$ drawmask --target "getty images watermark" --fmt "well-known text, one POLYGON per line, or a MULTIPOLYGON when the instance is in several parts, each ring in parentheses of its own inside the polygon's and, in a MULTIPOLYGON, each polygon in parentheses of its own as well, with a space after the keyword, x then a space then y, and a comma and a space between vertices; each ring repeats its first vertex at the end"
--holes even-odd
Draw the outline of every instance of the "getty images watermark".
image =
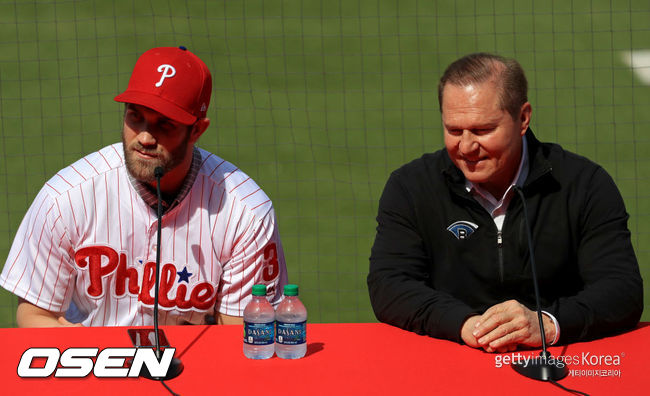
MULTIPOLYGON (((560 355, 547 358, 547 363, 562 367, 569 366, 569 376, 580 377, 621 377, 621 361, 625 357, 625 353, 616 354, 600 355, 589 352, 584 352, 574 355, 560 355)), ((500 368, 504 366, 519 362, 525 366, 543 361, 544 357, 536 354, 526 354, 518 352, 512 354, 500 355, 495 355, 495 367, 500 368)))

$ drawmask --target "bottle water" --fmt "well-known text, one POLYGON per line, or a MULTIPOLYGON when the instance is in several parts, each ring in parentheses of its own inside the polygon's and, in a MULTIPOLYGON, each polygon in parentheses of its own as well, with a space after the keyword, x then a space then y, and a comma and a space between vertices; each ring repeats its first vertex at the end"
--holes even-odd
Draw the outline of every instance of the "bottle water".
POLYGON ((301 358, 305 355, 307 347, 306 338, 306 330, 307 310, 298 297, 298 286, 293 284, 284 285, 284 298, 277 307, 276 312, 276 328, 275 351, 278 357, 285 359, 297 359, 301 358))
POLYGON ((252 299, 245 308, 243 317, 244 321, 244 335, 243 352, 246 357, 252 359, 267 359, 273 356, 274 352, 274 323, 275 315, 273 307, 266 298, 266 285, 254 285, 252 291, 252 299))

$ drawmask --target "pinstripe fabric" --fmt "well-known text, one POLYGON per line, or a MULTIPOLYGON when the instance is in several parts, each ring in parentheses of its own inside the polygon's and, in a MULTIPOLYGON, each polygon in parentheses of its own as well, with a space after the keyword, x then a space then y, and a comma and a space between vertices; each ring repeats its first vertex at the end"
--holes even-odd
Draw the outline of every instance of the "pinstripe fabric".
MULTIPOLYGON (((131 182, 123 160, 122 144, 118 143, 92 153, 59 172, 47 182, 35 199, 19 228, 0 278, 0 285, 37 306, 55 312, 66 311, 71 301, 88 316, 82 323, 87 326, 134 325, 152 325, 153 286, 157 223, 155 210, 146 203, 131 182)), ((241 316, 255 283, 268 284, 271 301, 279 302, 281 288, 287 281, 285 261, 272 202, 253 180, 230 163, 202 149, 197 149, 200 162, 191 188, 163 215, 161 241, 161 279, 159 320, 161 324, 205 323, 205 315, 218 311, 228 315, 241 316)))

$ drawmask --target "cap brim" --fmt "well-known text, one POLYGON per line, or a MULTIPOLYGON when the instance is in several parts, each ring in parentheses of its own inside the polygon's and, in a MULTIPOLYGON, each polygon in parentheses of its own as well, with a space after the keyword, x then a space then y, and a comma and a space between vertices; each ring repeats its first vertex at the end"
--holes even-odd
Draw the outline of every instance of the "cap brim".
POLYGON ((131 91, 126 91, 113 99, 118 102, 138 104, 152 109, 175 121, 185 125, 190 125, 197 121, 197 117, 187 112, 176 105, 160 97, 146 92, 131 91))

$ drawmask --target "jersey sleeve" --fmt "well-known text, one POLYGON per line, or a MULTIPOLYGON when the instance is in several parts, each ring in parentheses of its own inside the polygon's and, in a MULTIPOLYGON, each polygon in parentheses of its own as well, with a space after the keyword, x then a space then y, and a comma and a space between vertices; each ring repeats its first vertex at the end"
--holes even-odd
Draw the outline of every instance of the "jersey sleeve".
POLYGON ((267 288, 267 297, 274 306, 280 302, 283 287, 287 282, 287 273, 284 253, 279 234, 275 213, 269 202, 269 209, 259 218, 251 213, 246 214, 244 223, 246 225, 243 233, 238 236, 238 241, 233 247, 233 251, 230 259, 224 266, 217 298, 216 312, 232 316, 243 316, 244 308, 251 298, 253 284, 265 284, 267 288))
POLYGON ((69 253, 69 237, 66 233, 62 219, 62 215, 56 201, 47 191, 45 186, 37 196, 25 216, 17 232, 2 272, 0 276, 0 285, 17 296, 41 308, 54 312, 62 312, 66 310, 71 299, 74 283, 75 271, 71 265, 72 259, 69 253))

